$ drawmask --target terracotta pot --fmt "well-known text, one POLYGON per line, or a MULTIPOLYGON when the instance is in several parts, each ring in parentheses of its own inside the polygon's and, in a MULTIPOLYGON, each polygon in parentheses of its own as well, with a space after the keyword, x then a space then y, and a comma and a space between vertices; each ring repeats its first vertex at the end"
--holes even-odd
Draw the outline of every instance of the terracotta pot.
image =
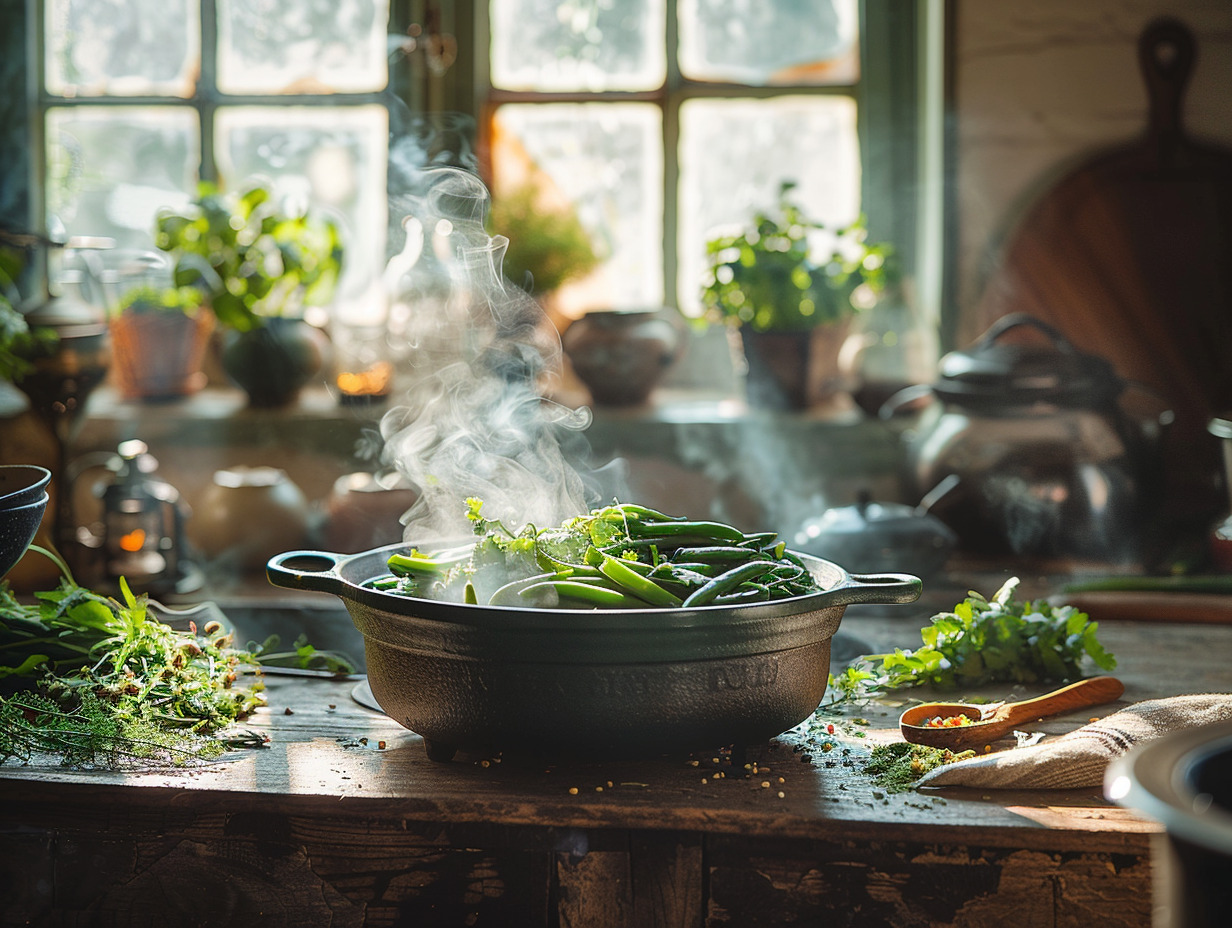
POLYGON ((251 405, 262 407, 281 407, 294 401, 303 387, 323 368, 325 356, 326 338, 320 330, 300 319, 277 317, 266 320, 262 327, 245 332, 228 331, 224 336, 220 362, 228 377, 245 391, 251 405))
POLYGON ((628 406, 645 403, 663 375, 678 358, 683 343, 682 332, 657 309, 643 310, 610 310, 590 312, 571 324, 562 338, 562 344, 578 377, 590 391, 594 402, 599 405, 628 406))
POLYGON ((198 311, 191 317, 177 311, 159 312, 126 312, 110 321, 114 375, 118 389, 126 398, 148 400, 173 399, 194 393, 204 385, 205 377, 201 368, 214 323, 213 314, 207 311, 198 311))
POLYGON ((839 362, 840 351, 849 334, 850 320, 844 320, 799 332, 756 332, 746 327, 740 330, 741 345, 747 367, 746 382, 747 402, 753 407, 776 410, 798 410, 817 405, 845 391, 845 382, 839 362))

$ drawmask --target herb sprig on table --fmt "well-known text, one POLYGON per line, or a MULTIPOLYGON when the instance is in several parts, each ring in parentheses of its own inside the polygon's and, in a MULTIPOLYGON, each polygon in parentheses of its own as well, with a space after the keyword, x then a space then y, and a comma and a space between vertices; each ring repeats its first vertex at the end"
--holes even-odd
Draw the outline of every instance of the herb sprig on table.
POLYGON ((973 591, 950 612, 933 615, 930 625, 921 629, 922 646, 858 658, 842 672, 830 676, 831 698, 825 706, 865 700, 887 690, 924 685, 952 689, 996 682, 1028 682, 1077 679, 1083 676, 1082 665, 1086 658, 1103 671, 1115 669, 1116 660, 1097 639, 1098 624, 1073 606, 1014 598, 1020 579, 1011 577, 990 600, 973 591))
POLYGON ((116 766, 133 757, 147 764, 174 764, 219 755, 228 745, 260 743, 262 738, 250 732, 232 732, 230 726, 264 704, 263 683, 259 676, 240 678, 241 670, 260 667, 254 654, 233 647, 231 636, 215 621, 182 632, 160 621, 151 612, 147 595, 136 595, 121 581, 122 599, 111 599, 77 585, 63 560, 43 550, 59 564, 64 575, 57 589, 37 594, 34 604, 20 603, 5 583, 0 586, 0 761, 30 762, 37 755, 50 755, 66 765, 116 766))

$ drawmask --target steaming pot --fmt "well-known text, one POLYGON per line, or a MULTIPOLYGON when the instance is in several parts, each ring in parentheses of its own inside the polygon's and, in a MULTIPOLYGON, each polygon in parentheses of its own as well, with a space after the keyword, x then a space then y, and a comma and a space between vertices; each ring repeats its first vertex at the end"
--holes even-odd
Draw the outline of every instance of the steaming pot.
POLYGON ((953 474, 958 483, 931 511, 956 531, 961 548, 981 553, 1128 561, 1136 558, 1150 506, 1160 490, 1160 440, 1171 413, 1161 409, 1152 416, 1133 416, 1124 405, 1128 386, 1102 357, 1080 351, 1052 326, 1025 314, 1001 317, 969 350, 949 353, 941 360, 938 381, 925 387, 910 387, 889 399, 880 414, 887 418, 911 400, 931 396, 915 428, 906 434, 905 490, 917 499, 953 474))
POLYGON ((362 634, 369 681, 374 698, 389 716, 423 737, 429 758, 446 762, 457 752, 514 749, 535 753, 631 756, 760 743, 794 726, 813 714, 827 687, 831 642, 847 605, 858 603, 911 603, 921 595, 921 580, 908 574, 856 575, 834 563, 800 554, 821 592, 787 599, 741 605, 591 610, 476 605, 417 598, 371 588, 370 581, 387 574, 388 555, 408 550, 410 545, 394 545, 350 555, 319 551, 290 551, 270 559, 266 573, 275 586, 337 594, 362 634))

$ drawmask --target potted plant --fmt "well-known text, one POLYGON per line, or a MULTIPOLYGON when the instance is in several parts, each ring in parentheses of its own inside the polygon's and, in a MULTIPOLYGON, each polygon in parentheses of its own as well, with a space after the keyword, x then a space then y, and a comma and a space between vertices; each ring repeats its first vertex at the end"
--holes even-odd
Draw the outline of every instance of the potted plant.
POLYGON ((775 210, 755 213, 747 227, 711 238, 706 245, 709 266, 701 289, 705 321, 725 324, 738 331, 747 367, 748 402, 771 408, 805 408, 832 396, 839 388, 838 356, 854 315, 872 306, 893 275, 892 248, 886 243, 867 243, 867 229, 861 219, 847 227, 830 229, 806 217, 791 197, 795 184, 788 180, 781 185, 775 210))
POLYGON ((150 282, 126 288, 110 306, 109 319, 113 359, 112 371, 121 394, 130 399, 153 400, 173 399, 191 394, 205 384, 202 366, 214 321, 203 294, 198 288, 165 286, 150 282))
POLYGON ((323 364, 322 335, 302 319, 305 306, 325 304, 332 298, 345 255, 339 228, 331 218, 285 209, 275 202, 268 186, 257 184, 236 195, 225 194, 212 184, 202 184, 197 197, 185 213, 165 212, 157 217, 156 245, 173 257, 175 286, 193 286, 205 294, 223 334, 221 361, 226 374, 246 391, 252 405, 281 406, 291 401, 323 364))

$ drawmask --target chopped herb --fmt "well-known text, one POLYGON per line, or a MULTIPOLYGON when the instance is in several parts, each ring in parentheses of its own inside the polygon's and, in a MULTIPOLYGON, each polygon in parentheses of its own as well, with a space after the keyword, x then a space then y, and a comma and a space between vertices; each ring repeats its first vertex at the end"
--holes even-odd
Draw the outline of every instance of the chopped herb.
POLYGON ((864 767, 864 772, 871 777, 876 785, 888 793, 899 793, 913 789, 916 782, 927 773, 940 766, 975 756, 973 750, 956 753, 949 750, 902 742, 894 742, 873 747, 870 759, 864 767))

